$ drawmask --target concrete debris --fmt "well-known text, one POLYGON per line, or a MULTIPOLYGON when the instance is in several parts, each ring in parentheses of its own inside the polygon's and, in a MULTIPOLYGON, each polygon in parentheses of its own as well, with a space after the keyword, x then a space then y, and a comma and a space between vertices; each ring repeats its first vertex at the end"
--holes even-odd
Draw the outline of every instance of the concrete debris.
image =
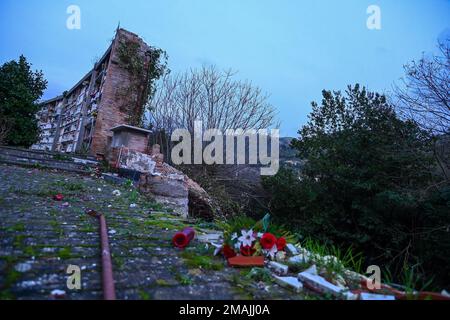
POLYGON ((324 278, 318 275, 317 274, 317 270, 314 265, 314 269, 311 268, 304 272, 298 273, 298 279, 304 283, 308 287, 322 294, 330 294, 336 297, 340 297, 345 296, 349 301, 355 299, 355 295, 349 292, 348 293, 348 289, 339 287, 329 282, 324 278))
POLYGON ((268 267, 274 271, 276 273, 280 275, 287 275, 288 271, 288 266, 285 265, 274 261, 270 261, 268 265, 268 267))
POLYGON ((289 263, 294 264, 300 264, 307 263, 311 260, 308 257, 303 254, 300 254, 289 258, 288 261, 289 263))
POLYGON ((32 267, 30 263, 20 263, 18 264, 14 267, 17 272, 19 272, 23 273, 28 271, 31 270, 32 267))
POLYGON ((219 233, 214 233, 212 234, 200 234, 197 236, 197 240, 204 243, 219 242, 223 239, 223 234, 219 233))
POLYGON ((296 292, 298 293, 302 291, 303 289, 303 285, 297 278, 293 277, 281 277, 274 275, 275 282, 279 284, 280 286, 285 287, 292 289, 296 292))
POLYGON ((360 299, 363 300, 395 300, 395 296, 390 295, 386 295, 367 293, 364 292, 360 294, 360 299))
POLYGON ((60 290, 56 289, 52 291, 51 292, 51 296, 56 299, 60 299, 65 298, 66 292, 64 290, 60 290))
POLYGON ((289 243, 290 244, 287 244, 285 249, 289 255, 293 256, 299 255, 299 253, 297 249, 294 245, 289 243))

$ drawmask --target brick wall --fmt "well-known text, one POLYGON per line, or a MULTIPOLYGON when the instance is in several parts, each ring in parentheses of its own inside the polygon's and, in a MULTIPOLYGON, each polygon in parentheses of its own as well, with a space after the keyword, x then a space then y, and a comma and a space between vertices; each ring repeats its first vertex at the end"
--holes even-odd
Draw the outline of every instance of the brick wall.
MULTIPOLYGON (((129 40, 140 44, 139 54, 146 60, 145 64, 147 65, 149 59, 145 56, 145 52, 151 48, 143 42, 143 40, 133 33, 120 29, 117 33, 113 44, 110 61, 107 71, 107 75, 104 83, 102 97, 97 118, 95 129, 90 151, 91 155, 104 154, 106 156, 108 144, 113 134, 110 129, 120 124, 129 124, 129 118, 132 113, 138 112, 142 115, 144 106, 139 110, 131 107, 127 110, 121 110, 127 103, 126 99, 133 99, 133 97, 121 97, 120 93, 123 88, 130 87, 132 80, 132 76, 128 71, 119 65, 118 48, 120 41, 129 40)), ((136 92, 134 95, 141 94, 136 92)), ((135 141, 140 144, 140 141, 135 141)))

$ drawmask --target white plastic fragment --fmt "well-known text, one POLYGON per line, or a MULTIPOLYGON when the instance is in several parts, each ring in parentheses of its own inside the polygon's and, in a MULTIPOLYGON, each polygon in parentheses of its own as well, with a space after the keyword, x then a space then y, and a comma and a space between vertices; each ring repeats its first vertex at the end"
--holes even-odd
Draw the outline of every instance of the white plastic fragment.
POLYGON ((272 269, 277 273, 281 275, 286 275, 288 272, 288 266, 282 264, 274 261, 270 261, 268 266, 272 269))
POLYGON ((318 275, 318 273, 316 265, 312 265, 311 267, 301 273, 308 273, 314 275, 318 275))
POLYGON ((55 298, 64 298, 66 294, 67 293, 63 290, 60 290, 56 289, 52 291, 51 292, 51 296, 55 298))
POLYGON ((298 293, 302 291, 303 287, 303 285, 297 278, 293 277, 281 277, 274 275, 272 276, 274 277, 276 284, 277 282, 280 286, 290 288, 294 290, 294 291, 298 293))
POLYGON ((390 295, 386 295, 367 293, 364 292, 360 294, 361 301, 362 300, 395 300, 395 296, 390 295))
POLYGON ((17 272, 21 272, 21 273, 29 271, 32 268, 30 263, 20 263, 18 264, 14 267, 17 272))
POLYGON ((329 282, 324 278, 318 275, 317 274, 317 270, 314 266, 306 271, 298 274, 298 279, 311 288, 322 294, 329 293, 336 297, 339 297, 343 295, 348 299, 354 299, 353 294, 350 294, 347 289, 341 288, 329 282))
POLYGON ((294 245, 289 243, 288 245, 287 243, 285 250, 286 248, 287 253, 291 255, 291 256, 295 256, 299 254, 298 250, 297 249, 294 245))
POLYGON ((289 263, 294 264, 300 264, 307 263, 311 260, 308 257, 303 254, 299 254, 289 258, 288 261, 289 263))

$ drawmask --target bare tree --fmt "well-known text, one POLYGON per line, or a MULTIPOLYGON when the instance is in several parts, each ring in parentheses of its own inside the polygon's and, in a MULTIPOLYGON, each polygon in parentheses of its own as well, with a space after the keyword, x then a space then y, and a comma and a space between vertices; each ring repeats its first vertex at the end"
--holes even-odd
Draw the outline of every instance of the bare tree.
POLYGON ((424 54, 419 61, 414 61, 404 66, 406 75, 401 84, 394 87, 394 103, 405 117, 415 120, 423 129, 432 131, 436 134, 449 134, 450 125, 450 38, 445 41, 438 44, 440 54, 428 56, 424 54))
POLYGON ((230 70, 220 71, 213 66, 204 67, 199 70, 192 70, 178 75, 166 75, 160 82, 155 95, 148 105, 150 112, 150 121, 153 127, 158 130, 163 130, 169 135, 177 128, 187 129, 192 133, 194 128, 194 121, 202 121, 205 129, 214 128, 222 130, 240 128, 246 130, 268 128, 274 125, 276 113, 274 108, 268 101, 268 95, 264 94, 259 88, 246 81, 238 81, 233 78, 236 73, 230 70))
POLYGON ((3 145, 5 141, 10 129, 10 125, 8 120, 2 115, 0 117, 0 145, 3 145))

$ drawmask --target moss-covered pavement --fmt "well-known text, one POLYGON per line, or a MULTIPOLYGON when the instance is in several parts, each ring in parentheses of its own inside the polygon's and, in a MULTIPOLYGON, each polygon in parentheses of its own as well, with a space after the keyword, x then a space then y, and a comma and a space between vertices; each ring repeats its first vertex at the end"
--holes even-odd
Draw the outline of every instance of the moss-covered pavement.
POLYGON ((89 208, 105 214, 109 230, 109 238, 113 262, 117 298, 122 299, 296 299, 315 298, 301 294, 297 294, 279 287, 268 279, 252 279, 248 276, 249 270, 238 270, 227 267, 223 259, 212 255, 213 248, 206 248, 205 244, 195 241, 183 252, 171 246, 171 238, 174 232, 186 225, 193 225, 199 234, 206 229, 214 229, 214 225, 197 221, 187 221, 173 216, 160 205, 139 195, 132 187, 114 185, 102 179, 47 170, 32 169, 0 164, 0 299, 53 299, 52 290, 65 290, 65 299, 102 299, 100 248, 98 230, 98 221, 85 213, 89 208), (80 266, 82 288, 78 290, 68 290, 66 269, 70 265, 80 266), (51 198, 58 193, 65 195, 63 201, 56 201, 51 198), (113 196, 113 190, 120 190, 121 196, 113 196))

